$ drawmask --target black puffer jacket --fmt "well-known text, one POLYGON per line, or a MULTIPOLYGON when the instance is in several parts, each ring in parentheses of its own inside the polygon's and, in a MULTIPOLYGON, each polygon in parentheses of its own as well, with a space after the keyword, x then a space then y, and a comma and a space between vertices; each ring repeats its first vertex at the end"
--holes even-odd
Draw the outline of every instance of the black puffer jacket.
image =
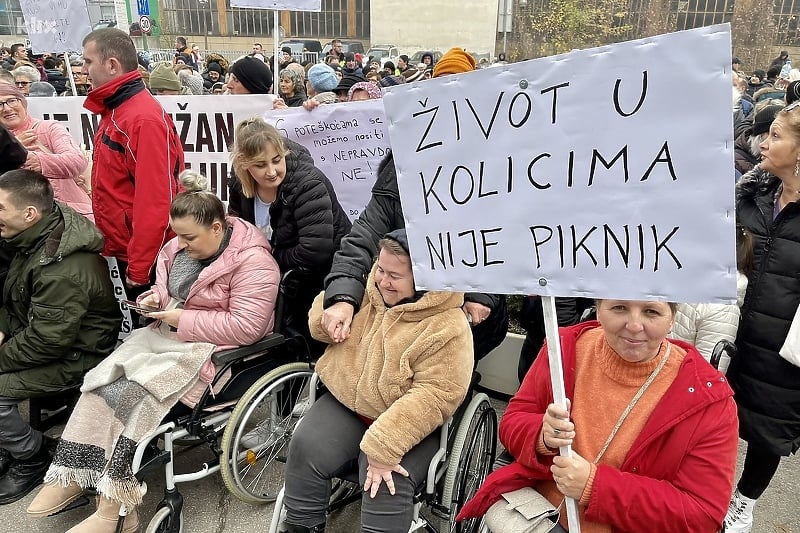
POLYGON ((750 153, 750 139, 751 137, 749 132, 744 132, 736 138, 734 145, 734 157, 735 167, 741 174, 745 174, 753 169, 754 166, 758 163, 758 159, 750 153))
MULTIPOLYGON (((336 254, 331 271, 325 281, 325 293, 324 308, 334 304, 336 296, 345 295, 360 303, 363 299, 366 281, 377 253, 378 242, 388 232, 405 227, 397 180, 397 176, 392 153, 389 153, 380 163, 377 179, 369 202, 353 225, 352 230, 342 241, 340 250, 336 254)), ((508 319, 505 296, 493 294, 475 293, 465 293, 465 300, 483 304, 492 310, 493 320, 487 320, 475 327, 473 331, 475 346, 476 360, 481 358, 501 342, 507 331, 508 319)))
MULTIPOLYGON (((282 272, 299 267, 303 267, 325 274, 329 272, 333 257, 342 239, 350 230, 351 224, 337 198, 334 188, 326 176, 314 164, 313 158, 305 147, 290 140, 286 140, 289 153, 286 158, 286 176, 278 189, 277 198, 270 208, 270 224, 273 230, 271 241, 274 256, 282 272)), ((255 222, 254 199, 245 197, 238 179, 232 171, 229 187, 229 212, 251 223, 255 222)))
POLYGON ((774 204, 780 181, 775 177, 761 170, 759 165, 741 179, 737 187, 737 219, 754 237, 754 268, 745 296, 736 344, 739 351, 731 362, 727 375, 736 394, 735 398, 739 409, 740 435, 751 444, 776 454, 787 455, 800 449, 800 369, 781 358, 778 352, 783 344, 800 301, 800 202, 794 202, 787 205, 773 221, 774 204))

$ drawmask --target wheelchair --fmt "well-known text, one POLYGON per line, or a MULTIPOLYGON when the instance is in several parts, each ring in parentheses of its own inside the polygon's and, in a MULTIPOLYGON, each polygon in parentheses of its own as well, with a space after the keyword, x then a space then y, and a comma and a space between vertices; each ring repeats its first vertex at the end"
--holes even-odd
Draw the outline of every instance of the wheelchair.
MULTIPOLYGON (((300 417, 292 409, 303 404, 303 396, 308 390, 307 382, 311 379, 311 361, 320 354, 313 353, 308 340, 284 313, 303 284, 303 271, 293 270, 283 274, 276 303, 275 331, 255 344, 217 352, 211 358, 218 368, 215 379, 192 410, 180 403, 157 429, 137 445, 132 466, 136 476, 146 490, 144 479, 149 473, 163 469, 165 477, 164 495, 144 532, 150 533, 183 533, 183 497, 175 485, 201 479, 220 471, 225 485, 234 496, 250 503, 274 502, 283 480, 282 452, 291 437, 292 423, 300 417), (206 445, 214 457, 192 472, 176 473, 174 467, 175 446, 193 446, 206 445), (242 441, 261 426, 271 427, 268 441, 246 446, 242 441), (229 375, 220 391, 212 395, 211 388, 229 375)), ((122 505, 117 531, 121 531, 127 509, 122 505)))
MULTIPOLYGON (((481 376, 475 372, 467 397, 455 413, 439 430, 439 448, 430 462, 426 479, 417 489, 414 499, 413 518, 409 528, 409 533, 422 530, 433 533, 440 533, 433 521, 422 514, 423 505, 434 515, 447 524, 443 531, 463 533, 478 533, 483 524, 483 519, 472 519, 456 523, 455 518, 460 510, 475 493, 491 470, 496 455, 497 415, 486 394, 473 392, 481 376)), ((354 471, 333 483, 331 500, 327 509, 328 515, 361 498, 362 492, 358 478, 358 472, 354 471)), ((269 533, 277 533, 282 519, 283 507, 283 487, 277 495, 269 533)), ((313 373, 307 396, 307 404, 313 403, 319 388, 318 377, 313 373)), ((307 380, 308 371, 304 371, 296 379, 307 380)))

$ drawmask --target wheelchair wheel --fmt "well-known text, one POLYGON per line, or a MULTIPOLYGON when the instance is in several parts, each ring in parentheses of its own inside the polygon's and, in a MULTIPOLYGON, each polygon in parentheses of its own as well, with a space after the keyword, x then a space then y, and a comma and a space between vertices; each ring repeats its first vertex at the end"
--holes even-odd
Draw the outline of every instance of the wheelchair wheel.
POLYGON ((284 476, 283 470, 289 443, 295 426, 308 406, 309 384, 313 373, 307 363, 292 363, 277 367, 266 374, 250 387, 238 402, 226 426, 222 440, 222 456, 220 460, 220 468, 225 485, 234 496, 247 503, 260 504, 274 501, 283 484, 284 476))
POLYGON ((493 464, 496 452, 497 422, 496 413, 485 394, 479 393, 474 396, 465 410, 459 423, 448 461, 448 466, 443 486, 441 503, 449 509, 449 531, 460 533, 478 533, 481 529, 483 519, 471 519, 456 523, 455 518, 465 503, 471 499, 490 472, 493 464))
POLYGON ((168 507, 160 507, 156 512, 145 530, 145 533, 183 533, 183 516, 182 512, 177 518, 173 515, 172 510, 168 507))

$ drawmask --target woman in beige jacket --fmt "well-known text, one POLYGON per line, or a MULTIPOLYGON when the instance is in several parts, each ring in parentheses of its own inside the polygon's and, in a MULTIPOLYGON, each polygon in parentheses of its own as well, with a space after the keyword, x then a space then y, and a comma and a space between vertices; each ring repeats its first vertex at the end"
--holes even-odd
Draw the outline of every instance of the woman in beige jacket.
MULTIPOLYGON (((357 469, 364 492, 362 499, 362 531, 407 533, 411 521, 415 488, 424 481, 430 461, 438 448, 438 435, 432 433, 452 415, 466 396, 473 368, 471 330, 462 309, 463 294, 450 292, 416 292, 405 231, 399 230, 387 235, 379 245, 379 255, 368 279, 366 295, 352 324, 350 337, 338 344, 331 344, 316 365, 316 370, 329 393, 318 399, 309 410, 292 438, 286 468, 285 500, 287 515, 281 532, 324 532, 326 509, 330 495, 331 479, 357 469)), ((321 324, 323 294, 316 298, 310 313, 311 334, 320 341, 332 342, 321 324)))

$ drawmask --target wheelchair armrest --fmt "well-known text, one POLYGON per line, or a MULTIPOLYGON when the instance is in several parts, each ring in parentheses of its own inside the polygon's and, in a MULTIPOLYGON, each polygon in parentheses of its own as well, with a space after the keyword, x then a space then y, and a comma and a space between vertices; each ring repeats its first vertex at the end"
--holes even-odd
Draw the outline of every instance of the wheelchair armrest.
POLYGON ((212 361, 217 365, 224 365, 260 353, 264 352, 273 347, 280 345, 286 340, 282 334, 274 333, 253 344, 227 350, 220 351, 213 354, 212 361))

